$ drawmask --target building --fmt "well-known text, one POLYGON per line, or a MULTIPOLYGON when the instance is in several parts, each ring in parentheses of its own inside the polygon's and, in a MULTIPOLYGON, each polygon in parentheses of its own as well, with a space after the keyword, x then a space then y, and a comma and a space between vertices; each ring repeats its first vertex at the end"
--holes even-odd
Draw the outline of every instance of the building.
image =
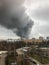
POLYGON ((24 40, 25 43, 32 45, 33 44, 37 44, 37 45, 43 42, 43 40, 41 39, 31 39, 27 40, 24 40))
POLYGON ((42 47, 38 48, 40 54, 44 56, 49 58, 49 47, 42 47))
POLYGON ((49 37, 46 37, 47 42, 49 39, 49 37))
POLYGON ((43 37, 41 36, 38 38, 41 40, 43 40, 43 37))
POLYGON ((0 51, 0 65, 5 65, 5 59, 7 55, 7 51, 0 51))

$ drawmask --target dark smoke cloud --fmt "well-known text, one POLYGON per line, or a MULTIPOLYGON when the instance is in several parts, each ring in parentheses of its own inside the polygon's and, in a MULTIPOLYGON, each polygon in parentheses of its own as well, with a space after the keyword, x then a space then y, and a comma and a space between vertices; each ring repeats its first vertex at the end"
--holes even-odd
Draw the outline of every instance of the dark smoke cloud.
POLYGON ((0 0, 1 4, 0 5, 0 25, 1 25, 7 28, 8 29, 14 30, 12 31, 14 32, 19 36, 23 38, 28 38, 28 36, 31 30, 33 23, 33 21, 29 19, 29 18, 25 13, 25 8, 20 4, 24 3, 22 2, 23 0, 22 1, 18 0, 0 0))
POLYGON ((21 36, 23 38, 27 38, 28 39, 29 34, 31 30, 33 24, 30 19, 30 23, 29 21, 26 26, 21 28, 17 31, 17 35, 21 36))

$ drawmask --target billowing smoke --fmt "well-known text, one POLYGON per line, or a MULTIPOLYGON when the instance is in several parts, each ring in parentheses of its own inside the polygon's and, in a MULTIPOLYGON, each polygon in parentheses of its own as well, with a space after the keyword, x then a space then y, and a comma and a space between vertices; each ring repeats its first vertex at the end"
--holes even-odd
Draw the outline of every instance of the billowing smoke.
POLYGON ((23 38, 28 38, 30 32, 33 25, 33 21, 29 18, 25 12, 25 9, 22 5, 22 3, 25 1, 21 0, 0 0, 0 25, 1 25, 7 28, 8 29, 10 29, 19 36, 23 38))

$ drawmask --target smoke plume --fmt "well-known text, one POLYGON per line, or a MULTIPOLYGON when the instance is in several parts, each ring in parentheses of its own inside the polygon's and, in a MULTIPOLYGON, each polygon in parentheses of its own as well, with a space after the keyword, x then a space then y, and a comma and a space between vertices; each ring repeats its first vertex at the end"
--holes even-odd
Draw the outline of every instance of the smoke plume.
POLYGON ((8 29, 10 29, 19 36, 23 38, 28 38, 28 36, 30 32, 33 25, 33 21, 29 18, 25 12, 25 9, 22 5, 24 1, 22 0, 0 0, 0 25, 1 25, 7 28, 8 29))

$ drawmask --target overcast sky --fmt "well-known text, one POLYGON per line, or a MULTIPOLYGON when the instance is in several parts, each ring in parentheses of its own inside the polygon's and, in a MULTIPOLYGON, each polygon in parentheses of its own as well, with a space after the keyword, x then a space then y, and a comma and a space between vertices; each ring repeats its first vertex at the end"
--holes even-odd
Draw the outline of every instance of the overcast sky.
MULTIPOLYGON (((43 36, 44 37, 49 36, 49 0, 28 0, 24 1, 24 4, 23 5, 26 9, 26 13, 34 22, 34 26, 32 28, 31 35, 30 33, 30 38, 34 37, 38 38, 39 36, 43 36)), ((0 38, 5 38, 3 37, 8 38, 17 38, 17 36, 11 31, 13 30, 9 30, 1 26, 0 27, 0 38)), ((20 1, 22 2, 23 0, 20 1)), ((19 1, 20 0, 18 0, 18 1, 19 1)), ((19 3, 20 5, 20 2, 19 3)), ((0 2, 0 4, 1 4, 1 3, 0 2)))
POLYGON ((34 19, 34 25, 32 29, 31 36, 36 37, 43 36, 44 37, 49 36, 49 0, 28 0, 28 3, 27 1, 24 3, 27 3, 23 5, 27 8, 27 11, 26 11, 29 16, 30 16, 33 21, 34 19))

